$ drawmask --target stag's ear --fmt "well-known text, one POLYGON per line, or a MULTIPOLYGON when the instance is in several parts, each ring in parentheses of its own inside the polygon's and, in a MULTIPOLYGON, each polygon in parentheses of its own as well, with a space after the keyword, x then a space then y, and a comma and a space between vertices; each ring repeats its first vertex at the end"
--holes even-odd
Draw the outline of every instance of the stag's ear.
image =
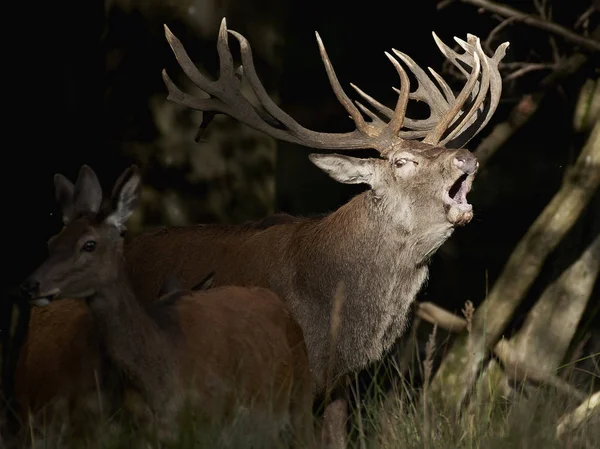
POLYGON ((98 179, 94 171, 87 165, 84 165, 80 168, 77 180, 74 187, 73 200, 73 214, 87 213, 96 214, 100 208, 102 201, 102 190, 98 179))
POLYGON ((125 224, 127 220, 136 208, 138 206, 141 188, 141 180, 136 166, 132 165, 118 179, 114 186, 111 199, 112 205, 112 211, 105 221, 111 224, 122 230, 125 228, 125 224))
POLYGON ((374 159, 369 159, 357 158, 336 154, 310 154, 309 159, 318 167, 327 173, 331 177, 340 183, 351 184, 368 184, 372 186, 375 176, 375 168, 374 159))
POLYGON ((74 184, 61 174, 58 173, 54 175, 55 197, 61 209, 63 225, 67 225, 73 216, 73 208, 74 184))

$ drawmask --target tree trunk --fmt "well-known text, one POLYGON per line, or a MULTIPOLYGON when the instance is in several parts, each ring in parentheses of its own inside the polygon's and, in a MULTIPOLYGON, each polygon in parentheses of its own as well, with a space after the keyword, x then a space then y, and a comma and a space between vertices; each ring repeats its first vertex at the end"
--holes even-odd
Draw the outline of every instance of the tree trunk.
POLYGON ((538 275, 545 260, 575 223, 600 185, 600 120, 598 120, 576 162, 566 173, 564 184, 534 222, 512 253, 501 274, 487 297, 475 313, 473 321, 473 328, 470 334, 463 333, 454 343, 435 376, 431 386, 432 394, 442 407, 460 407, 473 385, 490 349, 494 347, 502 335, 514 312, 538 275))

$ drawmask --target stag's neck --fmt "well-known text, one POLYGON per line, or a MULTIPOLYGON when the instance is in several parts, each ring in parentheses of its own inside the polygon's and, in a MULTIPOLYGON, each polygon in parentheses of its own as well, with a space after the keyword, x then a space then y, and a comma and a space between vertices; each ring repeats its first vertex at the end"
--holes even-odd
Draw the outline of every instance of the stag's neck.
MULTIPOLYGON (((287 297, 296 318, 303 328, 314 374, 319 388, 324 386, 325 368, 329 363, 329 346, 333 309, 337 307, 333 301, 342 282, 345 290, 341 301, 336 352, 334 359, 334 375, 355 371, 380 358, 402 334, 406 326, 409 308, 428 275, 427 260, 449 235, 446 227, 423 229, 406 220, 395 218, 371 192, 364 192, 325 218, 301 223, 290 242, 292 259, 294 264, 293 274, 286 287, 280 288, 283 298, 288 291, 297 296, 287 297)), ((272 285, 277 285, 278 279, 271 278, 272 285)))
MULTIPOLYGON (((87 300, 88 305, 107 355, 114 366, 131 386, 140 390, 147 399, 157 396, 157 392, 165 389, 174 373, 172 355, 173 351, 167 334, 136 298, 123 269, 119 269, 117 277, 94 295, 87 300)), ((123 264, 122 260, 118 263, 123 264)))
POLYGON ((340 251, 355 254, 358 247, 365 254, 377 254, 379 259, 386 256, 395 259, 408 269, 412 268, 417 269, 427 265, 431 257, 452 233, 452 227, 447 223, 423 226, 414 220, 414 213, 409 209, 401 212, 389 210, 389 206, 382 200, 377 198, 373 191, 369 190, 357 196, 331 214, 323 218, 319 227, 323 229, 322 235, 328 246, 337 247, 335 253, 340 251))

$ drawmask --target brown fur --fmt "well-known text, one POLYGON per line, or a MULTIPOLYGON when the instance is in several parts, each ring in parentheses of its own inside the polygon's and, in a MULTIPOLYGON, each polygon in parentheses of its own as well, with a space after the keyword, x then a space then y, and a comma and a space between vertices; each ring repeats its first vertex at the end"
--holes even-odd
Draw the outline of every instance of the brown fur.
POLYGON ((88 396, 93 397, 97 388, 96 375, 101 376, 101 357, 92 318, 84 304, 77 300, 67 299, 63 301, 58 301, 46 308, 36 308, 32 310, 27 343, 23 345, 20 355, 15 377, 15 391, 21 421, 26 422, 28 410, 37 411, 57 397, 68 398, 68 402, 74 401, 83 392, 88 392, 88 396), (44 329, 44 334, 38 333, 39 329, 44 329))
MULTIPOLYGON (((470 218, 452 224, 442 196, 462 172, 452 163, 455 156, 475 159, 467 150, 446 150, 414 142, 410 148, 400 148, 397 153, 418 160, 419 166, 397 173, 392 161, 371 159, 377 180, 372 189, 360 194, 331 214, 316 218, 275 219, 270 227, 248 225, 238 226, 204 225, 164 228, 143 234, 133 239, 125 248, 129 278, 138 298, 145 304, 154 301, 168 276, 175 275, 185 288, 190 288, 211 272, 215 272, 214 286, 230 285, 261 286, 271 289, 283 299, 302 328, 307 346, 316 394, 324 390, 329 362, 330 321, 333 297, 339 283, 344 282, 346 292, 340 318, 341 326, 334 354, 332 374, 336 377, 357 370, 378 359, 404 331, 410 305, 427 277, 429 259, 453 231, 455 226, 467 223, 470 218)), ((30 354, 43 352, 43 341, 52 337, 48 329, 33 329, 25 345, 30 354)), ((50 308, 58 321, 64 321, 62 310, 52 303, 50 308)), ((63 356, 77 358, 82 357, 74 352, 63 356)), ((29 379, 19 379, 27 386, 29 379)), ((37 371, 46 369, 38 364, 37 371)))
MULTIPOLYGON (((115 393, 103 391, 114 386, 109 380, 116 371, 123 380, 126 395, 131 390, 136 391, 147 405, 161 430, 173 430, 176 417, 190 393, 196 413, 211 423, 233 415, 239 405, 268 413, 274 421, 285 425, 291 417, 294 433, 311 431, 312 388, 306 349, 301 329, 275 293, 264 288, 231 286, 201 291, 184 291, 169 300, 145 304, 137 300, 126 275, 122 246, 121 225, 132 210, 135 194, 135 175, 131 181, 122 183, 117 211, 99 219, 90 214, 67 216, 65 229, 49 241, 50 256, 23 285, 35 301, 50 294, 58 299, 46 308, 36 309, 30 324, 30 335, 21 357, 17 375, 17 396, 23 419, 28 410, 36 411, 45 404, 67 406, 68 410, 82 412, 78 404, 95 394, 110 405, 115 393), (78 302, 64 297, 81 298, 78 302), (94 249, 87 250, 91 241, 94 249)), ((75 192, 94 203, 97 194, 85 194, 98 184, 83 181, 94 172, 82 169, 75 192)), ((166 294, 172 293, 167 284, 166 294)))
MULTIPOLYGON (((260 286, 272 289, 285 301, 304 333, 316 392, 324 391, 329 371, 336 378, 360 369, 381 357, 405 330, 410 305, 427 278, 429 260, 457 227, 469 223, 473 215, 472 206, 465 200, 478 167, 477 159, 466 149, 449 149, 429 143, 403 139, 381 122, 372 122, 370 131, 377 129, 379 158, 356 158, 335 154, 311 154, 311 161, 340 183, 367 184, 371 188, 327 216, 310 219, 303 219, 282 215, 241 227, 208 225, 164 229, 144 234, 134 239, 126 250, 127 267, 134 290, 143 303, 153 301, 166 277, 173 273, 187 289, 211 272, 216 272, 214 285, 260 286), (341 283, 345 292, 339 315, 340 326, 334 351, 330 357, 330 333, 334 295, 341 283)), ((341 148, 344 142, 365 144, 351 139, 354 133, 339 134, 319 134, 318 148, 341 148)), ((167 32, 168 40, 181 52, 180 44, 167 32)), ((224 40, 227 35, 224 22, 220 35, 224 40)), ((28 344, 35 345, 33 336, 28 344)))

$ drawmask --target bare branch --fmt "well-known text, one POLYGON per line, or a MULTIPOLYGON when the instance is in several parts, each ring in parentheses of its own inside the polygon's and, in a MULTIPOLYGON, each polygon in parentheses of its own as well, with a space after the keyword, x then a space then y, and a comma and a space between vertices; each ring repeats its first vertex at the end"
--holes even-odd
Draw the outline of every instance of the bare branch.
POLYGON ((595 12, 596 8, 594 5, 591 5, 576 21, 574 25, 574 28, 578 28, 585 24, 589 21, 590 16, 595 12))
POLYGON ((600 236, 598 236, 576 261, 545 289, 539 299, 528 314, 525 322, 513 340, 516 348, 522 359, 534 364, 540 369, 549 372, 554 372, 564 358, 590 297, 600 270, 600 236))
MULTIPOLYGON (((542 370, 532 362, 520 359, 517 349, 507 341, 502 340, 495 345, 494 352, 502 364, 503 368, 502 373, 514 382, 532 382, 539 385, 546 385, 554 388, 558 391, 580 401, 585 398, 585 394, 575 387, 552 373, 542 370)), ((497 363, 491 363, 482 379, 483 384, 493 379, 499 379, 500 377, 489 373, 501 369, 497 363)), ((493 386, 489 387, 493 390, 493 386)))
POLYGON ((467 329, 467 322, 464 318, 452 313, 433 303, 429 302, 422 302, 417 304, 415 311, 415 314, 420 318, 432 324, 437 325, 441 328, 454 333, 460 333, 467 329))
MULTIPOLYGON (((522 360, 513 346, 505 341, 500 341, 495 346, 493 350, 494 355, 501 361, 504 368, 503 373, 514 381, 527 381, 536 383, 549 385, 566 394, 578 400, 582 400, 585 396, 584 394, 564 380, 545 370, 539 368, 536 364, 526 360, 522 360)), ((417 316, 433 325, 453 333, 460 333, 467 329, 467 320, 444 309, 432 303, 427 302, 419 304, 415 312, 417 316)), ((499 365, 493 364, 487 369, 494 371, 501 369, 499 365)), ((492 374, 489 378, 496 378, 492 374)))
POLYGON ((600 118, 600 80, 587 79, 580 90, 579 96, 576 103, 573 121, 573 126, 575 131, 578 132, 586 131, 593 126, 593 123, 600 118))
POLYGON ((505 375, 519 382, 530 381, 548 384, 565 393, 580 400, 584 399, 583 394, 555 374, 568 349, 592 293, 600 268, 600 236, 597 236, 576 261, 563 272, 556 280, 549 284, 528 314, 524 324, 512 339, 499 341, 494 348, 494 352, 502 362, 504 370, 492 361, 478 382, 488 387, 491 391, 505 383, 505 375))
POLYGON ((524 63, 522 67, 516 70, 504 78, 504 82, 518 78, 532 71, 545 70, 551 69, 555 67, 555 64, 539 63, 524 63))
POLYGON ((460 0, 460 1, 498 14, 505 17, 514 17, 516 21, 551 32, 565 39, 581 46, 591 51, 600 51, 600 42, 596 39, 585 37, 578 34, 556 23, 527 14, 513 8, 495 3, 488 0, 460 0))
MULTIPOLYGON (((547 93, 565 79, 577 72, 587 63, 588 58, 585 54, 577 53, 559 63, 553 71, 543 78, 540 84, 540 89, 532 94, 524 96, 518 104, 514 106, 509 115, 507 120, 496 125, 488 136, 484 138, 474 152, 481 166, 482 166, 492 157, 494 153, 506 143, 517 131, 527 124, 534 115, 547 93)), ((600 39, 600 26, 597 26, 592 35, 597 39, 600 39)))
POLYGON ((492 52, 491 47, 493 41, 498 33, 504 28, 510 24, 516 21, 516 17, 509 17, 500 23, 492 30, 483 44, 484 48, 489 52, 492 52))

